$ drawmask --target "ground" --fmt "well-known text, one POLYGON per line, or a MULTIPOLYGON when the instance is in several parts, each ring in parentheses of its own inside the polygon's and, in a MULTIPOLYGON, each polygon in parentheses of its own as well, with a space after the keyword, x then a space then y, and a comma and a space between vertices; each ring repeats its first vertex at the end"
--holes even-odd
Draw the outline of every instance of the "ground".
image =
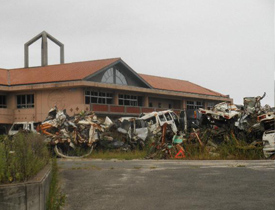
POLYGON ((255 210, 261 209, 270 210, 275 208, 275 199, 274 195, 275 183, 275 161, 182 161, 160 160, 131 160, 127 161, 115 160, 66 160, 60 159, 58 163, 60 167, 62 187, 67 196, 65 209, 80 209, 84 210, 89 209, 117 209, 121 210, 158 209, 158 210, 165 209, 212 209, 221 209, 225 210, 229 209, 240 210, 246 209, 255 210))

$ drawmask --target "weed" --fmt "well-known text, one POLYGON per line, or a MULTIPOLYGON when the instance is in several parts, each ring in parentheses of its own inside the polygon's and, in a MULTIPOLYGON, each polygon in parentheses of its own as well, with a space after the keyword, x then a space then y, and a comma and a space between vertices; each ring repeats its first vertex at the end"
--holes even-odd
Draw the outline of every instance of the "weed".
POLYGON ((25 181, 36 175, 50 160, 49 153, 46 145, 44 142, 44 137, 33 133, 19 133, 13 137, 13 139, 8 138, 8 136, 1 136, 0 139, 0 182, 5 183, 17 181, 25 181))
POLYGON ((123 152, 119 151, 94 151, 89 157, 89 158, 106 159, 113 159, 126 160, 139 159, 143 159, 146 155, 146 151, 140 151, 136 150, 138 151, 123 152))
POLYGON ((49 195, 47 201, 47 206, 46 204, 47 210, 57 210, 61 209, 61 207, 65 205, 66 197, 66 195, 62 193, 60 187, 59 187, 58 168, 56 158, 52 159, 52 178, 50 186, 50 190, 49 195))

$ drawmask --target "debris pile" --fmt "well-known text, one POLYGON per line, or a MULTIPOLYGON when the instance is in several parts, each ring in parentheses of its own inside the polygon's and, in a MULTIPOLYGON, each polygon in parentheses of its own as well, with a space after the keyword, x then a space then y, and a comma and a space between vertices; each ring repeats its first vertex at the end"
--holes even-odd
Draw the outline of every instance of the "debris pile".
POLYGON ((84 157, 90 155, 93 149, 120 149, 125 151, 138 148, 143 149, 145 145, 145 141, 148 134, 148 130, 146 122, 144 120, 137 118, 120 118, 114 124, 109 117, 106 117, 104 122, 100 122, 94 112, 88 112, 82 111, 81 113, 71 117, 66 114, 66 110, 59 110, 56 106, 50 110, 46 119, 37 127, 37 131, 47 136, 47 141, 57 155, 61 157, 84 157))
POLYGON ((56 154, 62 157, 75 156, 82 157, 91 154, 93 148, 98 150, 105 149, 114 149, 124 151, 139 149, 144 149, 147 144, 149 147, 147 158, 191 158, 194 153, 206 153, 212 157, 219 157, 222 153, 224 143, 233 145, 236 150, 263 150, 264 154, 266 158, 274 157, 275 151, 275 131, 274 127, 275 113, 274 109, 267 105, 262 107, 260 102, 266 95, 261 96, 244 98, 244 104, 240 106, 224 102, 217 104, 210 110, 200 108, 194 117, 190 115, 190 110, 184 111, 179 116, 170 110, 142 114, 140 117, 123 117, 113 122, 108 116, 103 122, 98 119, 94 112, 82 112, 72 117, 68 116, 65 110, 58 110, 56 106, 50 110, 46 119, 37 129, 41 133, 47 136, 47 140, 54 150, 56 154), (190 117, 195 119, 197 123, 190 124, 190 117))
MULTIPOLYGON (((260 102, 265 96, 265 93, 263 96, 251 97, 244 97, 244 105, 239 106, 225 102, 217 104, 210 110, 206 109, 193 110, 193 112, 199 112, 195 117, 196 122, 188 123, 190 114, 187 113, 187 118, 184 119, 184 125, 188 124, 189 132, 186 132, 186 128, 179 129, 179 133, 174 132, 174 136, 156 135, 151 145, 147 158, 178 158, 177 153, 184 153, 180 157, 189 156, 190 159, 194 153, 206 154, 207 157, 220 157, 222 154, 224 158, 231 158, 224 155, 226 154, 224 145, 226 145, 237 152, 242 153, 249 151, 258 151, 262 150, 266 158, 274 158, 275 150, 275 131, 274 122, 275 110, 266 104, 263 108, 260 102), (181 136, 181 143, 176 145, 172 140, 178 136, 181 136), (179 145, 183 148, 179 150, 179 145)), ((166 130, 165 126, 161 125, 162 134, 166 130)))

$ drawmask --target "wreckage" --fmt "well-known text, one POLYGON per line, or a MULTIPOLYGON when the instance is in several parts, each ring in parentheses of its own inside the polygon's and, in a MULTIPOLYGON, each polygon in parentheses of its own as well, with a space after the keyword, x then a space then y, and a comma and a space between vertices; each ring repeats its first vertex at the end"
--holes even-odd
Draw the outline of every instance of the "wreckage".
POLYGON ((36 127, 38 132, 46 136, 46 140, 56 154, 61 157, 84 157, 91 154, 93 149, 100 150, 112 149, 124 151, 139 149, 144 149, 146 144, 151 146, 147 158, 184 158, 188 152, 184 146, 186 142, 202 147, 208 147, 210 152, 216 150, 221 142, 226 142, 234 140, 239 148, 244 146, 239 144, 242 141, 247 142, 248 148, 253 148, 261 142, 263 146, 263 151, 266 158, 274 157, 275 149, 274 109, 267 105, 262 108, 260 102, 266 94, 262 96, 244 98, 244 105, 240 106, 224 102, 217 104, 210 110, 204 109, 182 111, 179 116, 171 110, 147 113, 143 113, 138 117, 122 117, 114 121, 107 117, 103 120, 99 120, 94 112, 87 112, 83 111, 76 115, 71 117, 66 114, 66 110, 58 110, 56 106, 50 110, 45 121, 36 127))
POLYGON ((233 136, 236 140, 239 139, 252 144, 259 140, 264 143, 264 150, 265 157, 269 157, 274 154, 274 113, 269 105, 262 107, 260 102, 265 96, 265 92, 263 96, 251 97, 244 97, 244 105, 237 107, 236 105, 224 102, 217 104, 210 110, 200 108, 199 111, 202 114, 200 127, 206 126, 208 130, 212 135, 213 140, 218 136, 222 138, 219 139, 226 139, 229 135, 233 136))
POLYGON ((147 123, 143 119, 130 117, 126 118, 121 118, 114 123, 107 116, 104 122, 100 122, 94 112, 85 112, 83 111, 79 114, 71 117, 66 114, 66 110, 59 110, 56 106, 49 111, 49 112, 47 117, 44 122, 37 126, 37 131, 47 137, 46 140, 53 149, 56 154, 61 157, 84 157, 90 155, 94 148, 99 149, 120 149, 124 151, 131 149, 137 149, 135 148, 143 149, 145 145, 145 141, 148 135, 147 123))
POLYGON ((264 132, 262 138, 264 148, 263 149, 264 156, 267 158, 274 158, 275 154, 275 123, 274 125, 275 119, 275 111, 271 112, 270 112, 258 116, 258 121, 260 122, 264 129, 264 132))
POLYGON ((83 112, 73 117, 71 117, 66 114, 66 110, 61 111, 55 107, 50 110, 46 119, 41 125, 37 126, 37 131, 43 134, 47 137, 46 140, 54 149, 54 150, 57 155, 62 157, 75 156, 77 150, 84 149, 85 153, 78 156, 82 157, 86 156, 92 153, 93 147, 93 143, 98 140, 98 132, 102 132, 105 128, 109 126, 111 122, 107 117, 105 123, 101 125, 98 121, 97 118, 93 112, 87 113, 83 112))

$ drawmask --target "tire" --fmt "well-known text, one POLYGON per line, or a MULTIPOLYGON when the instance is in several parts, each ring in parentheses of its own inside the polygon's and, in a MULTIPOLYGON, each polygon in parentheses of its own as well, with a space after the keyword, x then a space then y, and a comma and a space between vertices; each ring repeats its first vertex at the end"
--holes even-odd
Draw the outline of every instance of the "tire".
POLYGON ((93 146, 89 147, 73 147, 68 144, 62 143, 64 144, 59 144, 55 145, 54 150, 55 154, 59 157, 64 158, 70 158, 74 159, 79 158, 83 158, 88 156, 92 153, 93 149, 93 146))

